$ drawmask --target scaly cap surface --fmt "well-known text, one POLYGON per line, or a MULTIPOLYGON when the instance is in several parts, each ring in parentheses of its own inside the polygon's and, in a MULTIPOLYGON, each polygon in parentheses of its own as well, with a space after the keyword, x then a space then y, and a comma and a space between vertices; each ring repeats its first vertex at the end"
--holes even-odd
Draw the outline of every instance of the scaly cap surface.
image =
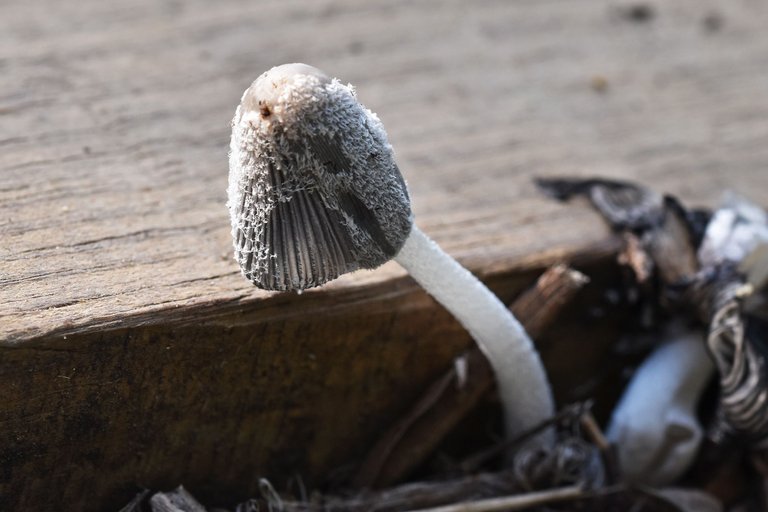
POLYGON ((260 76, 244 93, 232 122, 228 200, 236 258, 245 276, 259 287, 272 290, 299 290, 320 285, 345 273, 362 268, 374 268, 389 260, 398 252, 411 229, 412 217, 406 185, 395 163, 392 149, 382 125, 377 116, 358 103, 352 88, 305 64, 289 64, 273 68, 260 76))

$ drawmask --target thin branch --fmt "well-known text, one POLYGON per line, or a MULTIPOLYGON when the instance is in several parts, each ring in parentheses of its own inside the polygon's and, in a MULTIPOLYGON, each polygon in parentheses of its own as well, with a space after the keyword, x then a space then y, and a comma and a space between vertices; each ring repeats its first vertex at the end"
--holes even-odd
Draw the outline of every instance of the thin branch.
POLYGON ((482 512, 503 511, 522 510, 527 508, 549 504, 554 502, 582 497, 585 493, 580 485, 566 487, 517 495, 454 504, 432 508, 416 510, 410 512, 482 512))

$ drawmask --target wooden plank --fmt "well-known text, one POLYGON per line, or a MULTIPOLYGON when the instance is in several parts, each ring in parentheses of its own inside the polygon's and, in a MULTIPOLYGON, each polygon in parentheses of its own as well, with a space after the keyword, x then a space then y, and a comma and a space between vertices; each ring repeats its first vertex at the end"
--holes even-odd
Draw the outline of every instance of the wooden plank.
MULTIPOLYGON (((460 326, 406 278, 369 288, 364 299, 360 294, 307 294, 278 301, 261 310, 246 307, 160 326, 123 328, 17 344, 2 351, 0 421, 4 435, 0 439, 0 510, 45 510, 63 503, 75 510, 119 509, 141 486, 166 490, 182 483, 207 503, 231 504, 258 493, 258 478, 267 476, 279 487, 298 474, 309 487, 349 476, 381 432, 410 406, 409 401, 437 377, 470 342, 460 326)), ((613 320, 585 319, 586 312, 601 304, 594 297, 583 301, 561 328, 568 333, 557 340, 541 339, 545 364, 555 368, 561 354, 575 352, 567 360, 578 360, 589 381, 598 373, 605 379, 604 356, 575 344, 590 334, 609 343, 623 317, 620 311, 606 311, 613 320)), ((491 279, 489 283, 505 300, 535 280, 535 271, 491 279)), ((577 398, 574 380, 555 378, 555 394, 566 402, 577 398)), ((608 266, 604 258, 584 269, 592 275, 608 266)), ((592 294, 603 296, 599 285, 592 294)))
MULTIPOLYGON (((656 16, 644 24, 624 20, 605 2, 490 2, 474 7, 454 3, 324 2, 265 2, 258 5, 136 2, 111 8, 92 1, 67 9, 51 3, 6 2, 2 24, 4 55, 0 88, 0 211, 2 282, 0 301, 0 336, 7 344, 64 330, 87 330, 120 322, 151 322, 170 309, 210 302, 255 301, 263 297, 240 278, 232 262, 224 204, 228 123, 242 90, 265 68, 285 61, 306 60, 357 85, 360 98, 384 119, 410 187, 419 224, 461 259, 480 271, 501 272, 542 249, 583 247, 604 235, 591 214, 543 202, 529 184, 532 175, 559 173, 608 175, 634 178, 708 204, 728 185, 768 204, 765 137, 768 132, 768 37, 762 35, 767 8, 746 0, 730 3, 683 1, 656 7, 656 16), (714 33, 701 25, 710 12, 720 13, 724 26, 714 33), (607 91, 598 94, 589 84, 597 75, 607 80, 607 91)), ((395 266, 345 279, 335 286, 364 286, 403 274, 395 266)))
POLYGON ((383 118, 411 191, 419 225, 509 299, 547 263, 587 253, 592 263, 611 250, 606 230, 589 209, 552 204, 535 193, 530 178, 539 175, 600 175, 637 180, 696 203, 712 205, 727 187, 768 205, 768 6, 752 1, 681 0, 649 3, 654 16, 640 23, 622 15, 624 3, 592 0, 374 2, 271 0, 258 3, 136 0, 115 4, 87 0, 73 3, 4 1, 0 22, 0 358, 0 422, 6 435, 0 442, 0 494, 11 508, 40 506, 41 495, 83 505, 90 491, 98 509, 123 481, 177 484, 177 479, 241 489, 254 485, 256 468, 285 473, 302 466, 315 475, 358 454, 384 415, 408 406, 395 400, 429 381, 468 339, 394 264, 348 276, 303 296, 260 293, 243 280, 232 260, 225 200, 228 124, 241 93, 260 72, 278 63, 303 60, 356 85, 360 99, 383 118), (59 494, 21 475, 51 475, 59 494), (292 440, 305 442, 311 454, 285 456, 292 440), (344 385, 365 373, 371 381, 366 390, 351 390, 344 385), (344 435, 351 438, 348 452, 331 454, 344 435), (274 406, 286 395, 297 402, 296 409, 274 406), (338 409, 339 396, 349 400, 348 416, 338 409), (221 439, 238 439, 226 448, 216 448, 221 439), (93 478, 111 472, 109 482, 93 478))

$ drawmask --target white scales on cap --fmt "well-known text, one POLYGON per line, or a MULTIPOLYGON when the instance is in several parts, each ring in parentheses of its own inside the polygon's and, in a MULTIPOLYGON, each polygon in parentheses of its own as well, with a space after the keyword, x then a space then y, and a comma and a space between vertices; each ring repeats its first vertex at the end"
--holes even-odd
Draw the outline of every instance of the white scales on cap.
POLYGON ((301 64, 292 64, 274 68, 260 76, 244 94, 233 120, 230 161, 229 198, 236 257, 245 275, 259 287, 272 290, 299 290, 320 285, 345 273, 362 268, 374 268, 393 258, 402 246, 411 228, 412 216, 406 186, 394 160, 393 152, 378 117, 358 103, 351 88, 329 78, 317 69, 301 64))

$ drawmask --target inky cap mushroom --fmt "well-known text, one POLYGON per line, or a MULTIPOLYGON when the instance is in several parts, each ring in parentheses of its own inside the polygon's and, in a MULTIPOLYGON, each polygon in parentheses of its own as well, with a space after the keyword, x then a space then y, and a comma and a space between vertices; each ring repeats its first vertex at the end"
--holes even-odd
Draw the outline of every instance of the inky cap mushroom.
POLYGON ((362 268, 374 268, 389 260, 399 251, 411 229, 412 217, 406 185, 394 160, 392 148, 377 116, 357 102, 351 86, 344 85, 313 67, 302 64, 289 64, 273 68, 260 76, 244 93, 232 122, 232 131, 228 196, 236 258, 245 276, 259 287, 271 290, 300 290, 320 285, 345 273, 362 268))
MULTIPOLYGON (((236 257, 244 274, 259 287, 274 290, 300 290, 319 285, 352 270, 376 267, 393 258, 428 292, 462 323, 488 357, 495 373, 505 411, 507 434, 517 435, 553 416, 554 404, 544 368, 526 331, 496 296, 414 225, 408 194, 381 123, 374 114, 358 103, 351 88, 304 64, 289 64, 272 69, 258 78, 244 94, 233 120, 228 195, 236 257)), ((554 432, 550 428, 536 439, 551 445, 554 432)))

